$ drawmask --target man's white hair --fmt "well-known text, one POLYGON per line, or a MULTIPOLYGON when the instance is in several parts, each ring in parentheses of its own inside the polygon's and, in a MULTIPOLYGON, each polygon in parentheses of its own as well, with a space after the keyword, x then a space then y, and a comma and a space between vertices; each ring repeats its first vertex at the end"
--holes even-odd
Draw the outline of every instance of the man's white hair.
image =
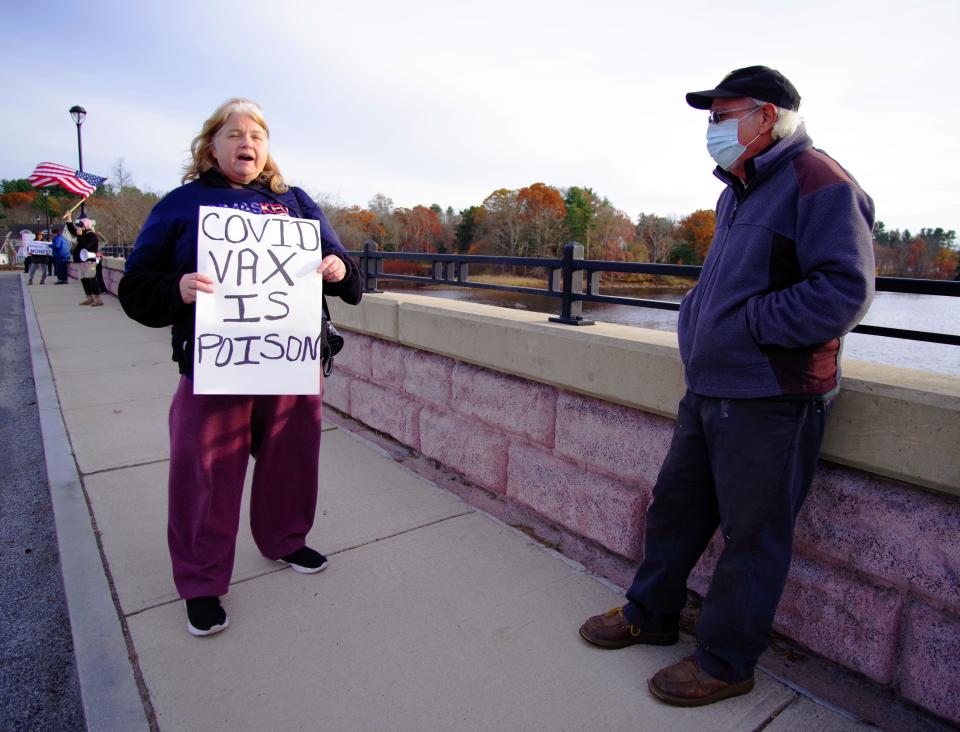
MULTIPOLYGON (((778 140, 792 135, 803 120, 802 116, 796 111, 780 107, 776 107, 777 111, 777 120, 771 132, 772 140, 778 140)), ((752 99, 757 106, 770 103, 762 100, 752 99)))

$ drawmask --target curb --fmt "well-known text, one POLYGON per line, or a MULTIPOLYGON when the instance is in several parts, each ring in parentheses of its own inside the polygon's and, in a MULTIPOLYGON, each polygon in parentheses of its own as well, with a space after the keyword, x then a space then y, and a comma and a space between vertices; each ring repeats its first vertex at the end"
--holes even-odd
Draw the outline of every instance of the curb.
POLYGON ((130 731, 151 729, 138 688, 122 628, 101 557, 83 489, 71 449, 51 371, 32 301, 21 279, 21 284, 48 482, 53 509, 61 567, 85 721, 88 730, 105 730, 130 731))

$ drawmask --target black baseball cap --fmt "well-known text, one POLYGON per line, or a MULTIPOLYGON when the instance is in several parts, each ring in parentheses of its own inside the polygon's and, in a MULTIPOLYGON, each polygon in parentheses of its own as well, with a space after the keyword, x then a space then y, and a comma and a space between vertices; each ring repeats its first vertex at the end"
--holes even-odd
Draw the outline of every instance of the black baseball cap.
POLYGON ((698 109, 709 109, 716 98, 728 98, 749 97, 787 109, 798 111, 801 98, 793 84, 780 72, 765 66, 759 65, 735 70, 726 75, 714 89, 687 93, 686 100, 689 105, 698 109))

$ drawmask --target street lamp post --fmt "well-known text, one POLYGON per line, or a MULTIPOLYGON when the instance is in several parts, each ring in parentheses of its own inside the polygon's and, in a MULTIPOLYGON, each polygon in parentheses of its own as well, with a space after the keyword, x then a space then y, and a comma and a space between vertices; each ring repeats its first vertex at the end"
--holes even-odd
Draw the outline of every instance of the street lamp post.
MULTIPOLYGON (((79 105, 75 105, 68 110, 76 126, 77 130, 79 165, 79 171, 83 173, 82 143, 81 138, 81 125, 82 125, 87 113, 85 109, 79 105)), ((79 218, 85 218, 85 204, 81 202, 79 218)))
POLYGON ((39 214, 37 214, 35 218, 36 222, 36 237, 39 241, 40 233, 40 226, 41 218, 39 214))
POLYGON ((49 232, 50 229, 50 222, 48 205, 49 193, 48 189, 44 188, 42 191, 44 202, 44 209, 45 213, 46 227, 49 232))

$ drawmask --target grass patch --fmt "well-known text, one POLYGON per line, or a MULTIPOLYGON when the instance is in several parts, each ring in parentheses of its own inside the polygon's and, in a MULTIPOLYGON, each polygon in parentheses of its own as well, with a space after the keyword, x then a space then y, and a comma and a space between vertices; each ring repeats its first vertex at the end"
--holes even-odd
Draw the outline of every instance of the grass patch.
POLYGON ((529 287, 545 289, 547 285, 547 281, 546 277, 530 277, 511 275, 481 274, 470 274, 469 281, 479 283, 506 286, 529 287))

